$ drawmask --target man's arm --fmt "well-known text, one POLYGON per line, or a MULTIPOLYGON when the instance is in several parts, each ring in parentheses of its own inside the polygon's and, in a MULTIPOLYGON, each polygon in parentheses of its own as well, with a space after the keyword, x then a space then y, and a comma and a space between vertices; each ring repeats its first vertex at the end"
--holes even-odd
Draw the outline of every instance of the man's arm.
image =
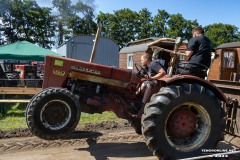
POLYGON ((187 55, 185 56, 189 58, 193 53, 193 51, 192 50, 188 50, 184 53, 187 55))
POLYGON ((196 46, 196 37, 192 37, 194 38, 191 38, 188 44, 186 52, 185 51, 186 57, 190 58, 193 53, 194 49, 196 46))
POLYGON ((154 76, 153 77, 149 76, 149 80, 157 80, 161 78, 166 75, 166 73, 164 69, 162 68, 161 68, 158 73, 154 76))

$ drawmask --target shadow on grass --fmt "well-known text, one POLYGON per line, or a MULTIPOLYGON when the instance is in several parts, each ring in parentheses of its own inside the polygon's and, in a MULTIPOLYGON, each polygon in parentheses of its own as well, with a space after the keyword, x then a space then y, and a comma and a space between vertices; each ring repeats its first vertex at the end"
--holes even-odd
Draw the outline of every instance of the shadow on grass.
POLYGON ((0 103, 0 119, 3 119, 7 117, 13 117, 11 116, 18 117, 23 117, 25 116, 25 112, 27 104, 25 103, 0 103))

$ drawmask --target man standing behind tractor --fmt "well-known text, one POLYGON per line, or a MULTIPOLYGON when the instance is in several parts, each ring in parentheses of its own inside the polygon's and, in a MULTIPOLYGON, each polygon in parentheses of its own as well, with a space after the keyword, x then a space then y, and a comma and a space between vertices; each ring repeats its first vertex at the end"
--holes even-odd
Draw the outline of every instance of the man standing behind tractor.
POLYGON ((199 27, 195 27, 192 31, 192 36, 193 36, 190 40, 187 47, 186 55, 188 58, 187 62, 189 62, 190 63, 179 64, 179 68, 177 70, 177 74, 187 74, 197 76, 201 78, 205 78, 207 69, 210 67, 211 59, 211 42, 209 38, 204 35, 204 30, 200 25, 199 27))

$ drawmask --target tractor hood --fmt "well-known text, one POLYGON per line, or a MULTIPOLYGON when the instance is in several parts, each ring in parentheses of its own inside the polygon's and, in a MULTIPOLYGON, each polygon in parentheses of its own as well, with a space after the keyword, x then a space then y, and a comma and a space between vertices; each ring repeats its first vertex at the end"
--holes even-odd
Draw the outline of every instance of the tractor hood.
POLYGON ((135 79, 132 70, 125 69, 121 69, 116 67, 92 63, 73 59, 62 57, 50 56, 46 56, 45 63, 46 64, 45 69, 44 77, 43 88, 54 87, 64 87, 68 78, 69 77, 75 79, 75 78, 105 84, 111 84, 114 85, 112 86, 125 87, 131 82, 135 79))

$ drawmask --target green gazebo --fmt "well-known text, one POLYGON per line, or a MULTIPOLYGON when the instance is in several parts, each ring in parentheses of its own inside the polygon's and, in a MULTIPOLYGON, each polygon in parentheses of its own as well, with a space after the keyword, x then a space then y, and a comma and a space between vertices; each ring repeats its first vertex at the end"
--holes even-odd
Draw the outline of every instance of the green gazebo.
POLYGON ((38 46, 27 41, 20 41, 22 42, 18 42, 6 45, 0 46, 0 59, 3 60, 19 60, 40 61, 44 61, 46 55, 50 55, 61 56, 61 55, 57 53, 44 48, 38 46))

